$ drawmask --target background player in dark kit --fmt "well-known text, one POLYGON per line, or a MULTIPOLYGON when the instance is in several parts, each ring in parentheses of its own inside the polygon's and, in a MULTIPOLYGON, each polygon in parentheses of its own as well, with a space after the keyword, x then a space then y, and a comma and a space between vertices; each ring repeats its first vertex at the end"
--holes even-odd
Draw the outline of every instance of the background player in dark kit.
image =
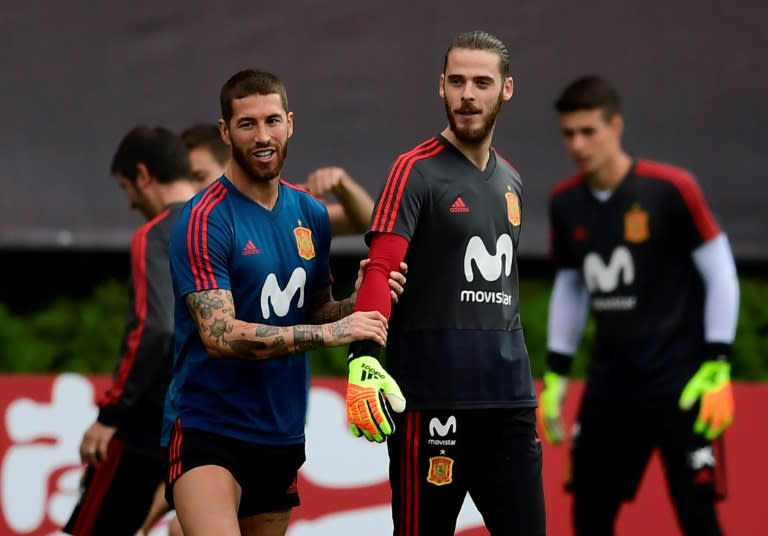
MULTIPOLYGON (((388 441, 395 535, 454 535, 457 517, 467 493, 472 497, 492 535, 545 535, 545 517, 541 475, 541 446, 536 431, 536 399, 519 312, 517 268, 515 254, 520 235, 522 182, 516 170, 491 148, 493 131, 502 103, 513 96, 513 81, 509 74, 509 54, 504 44, 494 36, 479 30, 458 35, 447 50, 438 90, 444 101, 449 125, 439 134, 398 157, 377 202, 369 234, 371 264, 365 274, 355 310, 376 310, 390 315, 386 278, 404 257, 409 267, 409 290, 392 311, 386 351, 387 369, 403 389, 409 410, 394 419, 397 429, 388 441)), ((385 382, 390 378, 378 362, 379 346, 367 341, 351 345, 347 399, 349 420, 354 434, 381 441, 392 432, 393 423, 377 414, 387 415, 380 393, 400 404, 385 382)))
POLYGON ((659 447, 674 507, 685 535, 722 535, 714 506, 721 475, 718 452, 711 443, 730 423, 734 414, 728 358, 737 325, 739 290, 735 265, 727 239, 716 222, 695 179, 684 169, 630 156, 620 147, 624 124, 617 90, 606 80, 597 76, 586 76, 568 84, 556 102, 564 144, 580 173, 555 187, 549 203, 553 255, 556 271, 548 318, 548 365, 539 407, 545 436, 554 442, 563 441, 560 407, 571 363, 590 308, 597 326, 585 391, 573 433, 571 488, 574 494, 574 522, 577 535, 601 536, 611 534, 621 503, 633 497, 652 450, 659 447))
POLYGON ((173 359, 173 296, 168 256, 168 243, 172 228, 184 202, 194 195, 195 189, 190 179, 190 166, 186 148, 178 136, 164 128, 136 127, 124 136, 113 157, 111 171, 128 197, 131 207, 141 212, 148 221, 133 234, 130 249, 131 268, 130 297, 120 358, 116 366, 113 383, 100 400, 98 419, 85 432, 80 447, 81 460, 88 465, 84 478, 84 491, 63 531, 77 536, 98 535, 134 535, 148 512, 158 484, 163 481, 167 455, 159 444, 164 398, 170 378, 173 359))

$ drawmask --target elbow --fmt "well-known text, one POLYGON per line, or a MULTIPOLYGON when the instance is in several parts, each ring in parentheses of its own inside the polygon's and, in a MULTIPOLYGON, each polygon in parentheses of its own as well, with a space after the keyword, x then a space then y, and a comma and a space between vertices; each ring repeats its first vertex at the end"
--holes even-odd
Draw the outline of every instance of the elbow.
POLYGON ((218 342, 214 339, 210 337, 205 337, 201 336, 201 340, 204 347, 209 357, 214 359, 218 359, 226 357, 230 357, 231 353, 226 351, 226 349, 218 342))

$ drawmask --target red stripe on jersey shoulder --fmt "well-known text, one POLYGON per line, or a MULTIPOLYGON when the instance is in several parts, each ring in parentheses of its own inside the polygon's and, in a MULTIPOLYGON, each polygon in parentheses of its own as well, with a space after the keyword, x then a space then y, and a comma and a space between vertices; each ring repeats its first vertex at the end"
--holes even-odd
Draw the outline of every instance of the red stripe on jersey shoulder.
POLYGON ((682 168, 667 164, 642 159, 637 161, 634 171, 637 176, 645 178, 667 181, 675 187, 681 196, 703 241, 711 240, 720 233, 719 227, 713 216, 700 187, 691 173, 682 168))
POLYGON ((397 159, 390 172, 374 216, 371 231, 380 232, 391 232, 395 222, 403 192, 413 166, 417 161, 430 158, 441 152, 444 148, 443 144, 436 138, 432 137, 408 152, 401 154, 397 159))
POLYGON ((166 209, 154 218, 144 224, 136 230, 131 240, 130 253, 131 271, 133 291, 133 315, 135 319, 135 327, 126 335, 126 350, 119 363, 118 370, 112 385, 98 402, 100 406, 113 404, 122 396, 126 382, 135 361, 145 327, 148 308, 147 295, 148 286, 146 269, 147 241, 148 234, 158 223, 168 217, 170 210, 166 209))
POLYGON ((520 175, 519 171, 517 170, 513 164, 502 155, 493 147, 491 147, 491 149, 497 156, 499 158, 503 161, 518 175, 520 175))
POLYGON ((550 197, 554 197, 562 193, 567 190, 577 186, 585 181, 585 174, 577 174, 566 179, 556 184, 552 189, 550 193, 550 197))
POLYGON ((195 280, 195 287, 197 291, 215 288, 217 284, 208 252, 208 218, 213 208, 223 200, 229 191, 221 182, 216 182, 206 190, 202 197, 191 210, 187 231, 187 249, 192 272, 195 280))
POLYGON ((321 198, 319 198, 312 194, 306 187, 292 183, 286 180, 281 178, 280 183, 287 187, 300 192, 307 194, 315 200, 319 202, 324 205, 327 205, 327 201, 321 198))

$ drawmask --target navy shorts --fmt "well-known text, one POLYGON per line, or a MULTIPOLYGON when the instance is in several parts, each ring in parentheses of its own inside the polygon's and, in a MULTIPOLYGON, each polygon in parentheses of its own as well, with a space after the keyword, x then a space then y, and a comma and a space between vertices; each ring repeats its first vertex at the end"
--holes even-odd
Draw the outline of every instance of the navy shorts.
POLYGON ((170 440, 168 473, 166 477, 166 499, 173 508, 173 485, 180 476, 193 468, 208 465, 216 465, 229 471, 241 487, 242 491, 238 514, 241 518, 263 513, 288 510, 300 504, 297 483, 298 471, 305 461, 305 451, 304 444, 284 446, 277 446, 256 444, 197 429, 175 426, 170 440))

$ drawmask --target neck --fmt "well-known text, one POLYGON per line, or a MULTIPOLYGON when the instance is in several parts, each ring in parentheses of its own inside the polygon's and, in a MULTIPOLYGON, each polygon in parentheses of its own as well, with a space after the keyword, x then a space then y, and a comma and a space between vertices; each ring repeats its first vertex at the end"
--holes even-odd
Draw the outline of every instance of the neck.
POLYGON ((246 173, 239 164, 232 159, 227 167, 226 174, 230 181, 241 193, 266 209, 271 210, 276 205, 278 194, 280 177, 279 174, 272 179, 265 181, 259 181, 255 180, 246 173))
POLYGON ((455 147, 471 162, 481 171, 484 171, 490 158, 490 149, 493 131, 480 143, 474 144, 463 142, 456 137, 450 127, 446 127, 440 134, 455 147))
POLYGON ((159 215, 169 204, 185 202, 194 196, 197 191, 191 181, 185 178, 182 178, 167 184, 158 184, 152 204, 145 213, 145 217, 149 220, 159 215))
POLYGON ((593 173, 586 175, 591 187, 600 190, 615 190, 624 179, 630 170, 632 163, 631 157, 622 151, 614 157, 608 160, 605 165, 593 173))

